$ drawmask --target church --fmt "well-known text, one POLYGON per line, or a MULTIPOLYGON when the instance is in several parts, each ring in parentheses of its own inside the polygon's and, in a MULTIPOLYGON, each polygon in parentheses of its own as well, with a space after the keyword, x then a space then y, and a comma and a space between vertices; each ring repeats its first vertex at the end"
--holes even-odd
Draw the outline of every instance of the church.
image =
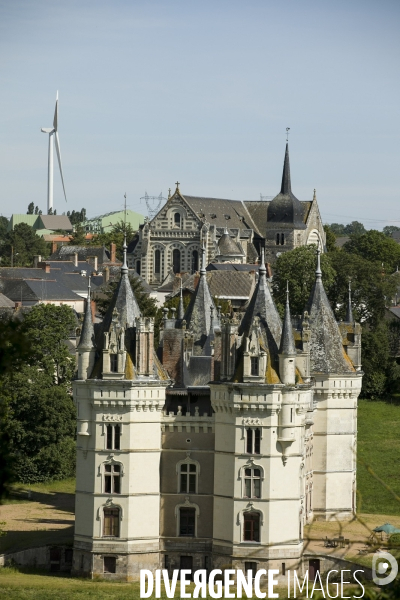
POLYGON ((231 262, 255 264, 263 248, 266 261, 273 264, 279 254, 304 245, 315 244, 324 249, 326 240, 315 191, 312 200, 300 202, 292 192, 288 143, 285 153, 280 193, 271 201, 245 201, 199 197, 183 194, 177 182, 175 191, 154 218, 140 226, 138 234, 128 247, 128 266, 135 269, 151 287, 158 288, 171 272, 192 274, 199 270, 201 250, 205 247, 207 265, 211 262, 231 262))
MULTIPOLYGON (((77 479, 73 571, 75 575, 132 581, 139 578, 140 569, 191 569, 229 568, 246 570, 299 568, 303 563, 303 527, 312 520, 351 519, 356 509, 357 400, 361 389, 361 326, 353 320, 350 296, 346 320, 337 324, 324 289, 319 250, 316 257, 315 283, 301 319, 291 317, 289 291, 283 321, 280 317, 269 289, 262 247, 258 282, 244 314, 224 315, 215 306, 208 287, 205 269, 207 246, 201 249, 199 283, 185 312, 182 298, 177 310, 165 311, 159 348, 154 350, 154 320, 142 316, 128 278, 127 251, 126 244, 120 280, 102 324, 95 330, 88 302, 77 349, 78 372, 72 388, 77 412, 77 479)), ((177 191, 170 202, 186 206, 180 217, 196 219, 177 191)), ((239 228, 237 243, 244 249, 244 229, 239 228)), ((290 196, 288 185, 283 181, 281 194, 290 196)), ((292 198, 293 218, 298 204, 292 198)))

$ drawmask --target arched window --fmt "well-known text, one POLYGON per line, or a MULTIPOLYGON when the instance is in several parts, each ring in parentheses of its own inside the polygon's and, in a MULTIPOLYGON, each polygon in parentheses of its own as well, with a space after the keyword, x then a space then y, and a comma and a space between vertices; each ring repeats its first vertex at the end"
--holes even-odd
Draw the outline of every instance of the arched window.
POLYGON ((181 216, 179 212, 175 212, 177 213, 174 213, 174 226, 178 228, 182 227, 181 226, 181 216))
POLYGON ((136 271, 138 275, 141 275, 141 262, 142 261, 138 260, 136 262, 136 271))
POLYGON ((179 273, 181 270, 181 253, 179 249, 174 249, 173 252, 173 272, 175 273, 179 273))
POLYGON ((104 493, 109 494, 121 494, 121 464, 110 463, 112 464, 104 464, 104 493))
POLYGON ((246 431, 246 453, 251 454, 260 454, 260 447, 261 433, 260 429, 256 429, 248 428, 246 431))
POLYGON ((249 498, 261 498, 261 470, 258 468, 245 468, 244 473, 244 497, 249 498))
POLYGON ((244 520, 243 537, 244 541, 259 542, 260 540, 260 514, 255 512, 245 512, 244 515, 244 520))
POLYGON ((154 271, 156 275, 159 275, 161 271, 161 253, 159 249, 156 249, 154 255, 154 271))
POLYGON ((103 515, 103 537, 119 537, 120 533, 120 508, 104 508, 103 515))
POLYGON ((190 463, 181 463, 180 468, 180 473, 179 477, 180 481, 179 488, 180 493, 197 493, 197 471, 196 464, 190 463))
POLYGON ((192 259, 191 270, 192 274, 199 270, 199 254, 197 250, 194 250, 192 253, 192 259))
POLYGON ((280 235, 278 232, 276 235, 276 245, 279 245, 280 243, 280 235))
POLYGON ((281 236, 281 245, 284 245, 284 233, 282 233, 281 236))
POLYGON ((181 507, 179 510, 179 536, 195 537, 195 530, 196 512, 195 508, 191 508, 181 507))

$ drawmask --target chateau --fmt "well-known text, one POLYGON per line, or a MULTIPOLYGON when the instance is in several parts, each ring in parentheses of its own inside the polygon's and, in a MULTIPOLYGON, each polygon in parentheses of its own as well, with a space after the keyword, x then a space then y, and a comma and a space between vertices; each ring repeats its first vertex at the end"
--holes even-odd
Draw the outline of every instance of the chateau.
POLYGON ((316 244, 323 250, 326 239, 315 193, 312 201, 300 201, 292 194, 288 144, 286 147, 280 193, 271 201, 243 201, 198 197, 182 194, 178 183, 174 194, 170 195, 167 202, 153 219, 140 226, 138 234, 128 248, 128 266, 135 269, 147 283, 154 287, 159 287, 170 272, 179 273, 184 272, 193 273, 199 270, 201 249, 205 246, 207 263, 228 261, 232 262, 255 263, 263 248, 267 262, 273 263, 279 254, 303 245, 316 244))
MULTIPOLYGON (((291 319, 288 293, 283 323, 271 296, 262 252, 258 282, 245 314, 223 315, 216 308, 207 285, 205 251, 202 258, 199 283, 185 313, 182 300, 177 311, 165 312, 159 349, 154 351, 154 321, 142 316, 129 282, 125 247, 121 277, 107 313, 99 329, 95 331, 88 302, 77 351, 78 373, 72 387, 78 416, 76 514, 73 568, 74 574, 128 580, 138 579, 140 569, 211 569, 229 565, 237 569, 292 568, 302 560, 304 525, 313 519, 350 519, 355 512, 357 401, 361 386, 361 328, 352 318, 350 297, 346 322, 337 324, 325 293, 318 254, 314 287, 302 319, 291 319)), ((172 221, 178 205, 182 207, 181 219, 198 219, 178 190, 165 209, 172 221)), ((238 239, 244 240, 244 230, 239 226, 238 239)), ((298 204, 292 199, 293 215, 298 204)))

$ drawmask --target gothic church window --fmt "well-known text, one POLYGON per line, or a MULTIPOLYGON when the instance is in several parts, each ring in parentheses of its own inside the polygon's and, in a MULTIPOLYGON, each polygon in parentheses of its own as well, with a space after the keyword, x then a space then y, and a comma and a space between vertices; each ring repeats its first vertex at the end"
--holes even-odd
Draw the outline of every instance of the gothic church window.
POLYGON ((255 429, 248 428, 246 431, 246 453, 251 454, 260 454, 260 450, 261 432, 259 428, 255 429))
POLYGON ((106 449, 115 450, 120 450, 120 441, 121 429, 120 425, 106 425, 106 449))
POLYGON ((120 508, 104 508, 103 515, 103 536, 108 537, 119 537, 120 512, 120 508))
POLYGON ((244 497, 251 498, 261 498, 261 470, 257 468, 245 468, 244 487, 244 497))
POLYGON ((243 531, 244 535, 243 537, 244 541, 259 542, 260 540, 260 514, 253 512, 244 513, 244 526, 243 531))
POLYGON ((195 508, 179 508, 179 516, 180 520, 179 525, 179 536, 195 537, 195 526, 196 512, 195 508))
POLYGON ((179 249, 174 249, 173 252, 172 260, 173 264, 173 272, 178 274, 181 270, 181 253, 179 249))
POLYGON ((154 271, 156 275, 160 275, 161 269, 161 253, 159 249, 156 249, 154 255, 154 271))
POLYGON ((189 463, 182 463, 180 467, 180 493, 196 493, 197 483, 197 469, 195 464, 189 463))
POLYGON ((104 467, 104 493, 109 494, 121 494, 121 466, 117 464, 111 463, 113 464, 106 464, 104 467))

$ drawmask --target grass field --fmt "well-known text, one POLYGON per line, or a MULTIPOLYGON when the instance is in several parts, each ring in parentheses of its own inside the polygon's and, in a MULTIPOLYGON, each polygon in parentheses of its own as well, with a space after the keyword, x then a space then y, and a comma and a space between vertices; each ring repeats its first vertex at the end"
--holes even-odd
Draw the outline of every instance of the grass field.
POLYGON ((364 513, 375 513, 389 515, 400 515, 400 406, 383 402, 361 400, 359 404, 358 415, 358 439, 357 450, 358 456, 357 487, 358 491, 357 506, 358 511, 364 513))

